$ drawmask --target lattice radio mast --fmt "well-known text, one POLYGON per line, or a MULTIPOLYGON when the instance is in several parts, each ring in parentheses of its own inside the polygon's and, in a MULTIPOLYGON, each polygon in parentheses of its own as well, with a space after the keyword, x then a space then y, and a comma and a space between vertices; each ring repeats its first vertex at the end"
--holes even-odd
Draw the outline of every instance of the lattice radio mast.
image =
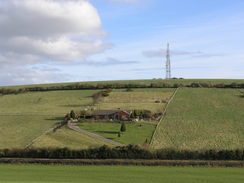
POLYGON ((171 79, 171 67, 170 52, 170 47, 168 42, 167 46, 166 57, 166 79, 171 79))

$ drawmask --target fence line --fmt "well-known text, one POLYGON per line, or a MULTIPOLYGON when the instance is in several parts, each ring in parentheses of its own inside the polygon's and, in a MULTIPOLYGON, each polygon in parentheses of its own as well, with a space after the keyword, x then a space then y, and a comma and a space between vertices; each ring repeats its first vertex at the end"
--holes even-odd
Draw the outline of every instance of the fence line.
POLYGON ((154 138, 155 138, 156 133, 160 125, 164 119, 165 119, 167 110, 170 104, 174 98, 180 88, 177 88, 172 95, 170 99, 166 105, 166 106, 163 113, 161 118, 156 127, 152 137, 149 145, 151 146, 154 138))

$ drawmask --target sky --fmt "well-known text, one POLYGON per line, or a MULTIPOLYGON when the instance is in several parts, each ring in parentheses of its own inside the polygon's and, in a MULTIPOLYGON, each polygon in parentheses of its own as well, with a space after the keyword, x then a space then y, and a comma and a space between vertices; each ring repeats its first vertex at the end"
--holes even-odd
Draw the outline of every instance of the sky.
POLYGON ((165 78, 165 55, 167 43, 170 43, 172 73, 172 77, 196 78, 239 79, 244 79, 244 0, 238 0, 120 0, 0 0, 0 85, 14 85, 48 83, 88 81, 165 78))

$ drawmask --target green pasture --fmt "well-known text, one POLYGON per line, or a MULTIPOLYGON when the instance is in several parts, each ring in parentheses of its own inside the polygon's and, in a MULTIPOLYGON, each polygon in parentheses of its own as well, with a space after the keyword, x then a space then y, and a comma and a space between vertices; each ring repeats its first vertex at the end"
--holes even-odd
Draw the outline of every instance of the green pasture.
POLYGON ((0 165, 0 182, 3 183, 54 183, 65 183, 63 182, 75 183, 143 183, 208 183, 212 182, 217 183, 243 183, 244 179, 244 168, 212 168, 172 167, 154 167, 132 166, 56 166, 34 165, 0 165))
POLYGON ((0 115, 0 149, 9 148, 22 148, 31 143, 31 141, 39 136, 54 125, 55 123, 59 122, 59 120, 55 120, 55 116, 48 116, 42 115, 43 116, 22 115, 0 115))
POLYGON ((163 111, 164 108, 168 101, 172 95, 175 89, 166 89, 155 88, 151 89, 133 89, 133 91, 129 92, 125 90, 113 90, 113 91, 109 96, 104 99, 104 101, 96 105, 96 108, 98 109, 115 110, 113 109, 130 110, 136 110, 134 109, 143 110, 149 110, 154 112, 158 112, 163 111), (160 101, 162 103, 156 103, 156 101, 160 101))
MULTIPOLYGON (((65 128, 59 130, 54 133, 53 132, 43 135, 47 130, 51 128, 56 124, 62 121, 66 113, 72 110, 78 111, 86 107, 91 105, 92 101, 91 95, 99 91, 100 90, 75 90, 73 91, 60 91, 38 92, 32 92, 21 94, 0 96, 0 138, 2 139, 0 142, 0 149, 7 148, 23 148, 32 143, 34 139, 38 138, 32 146, 33 147, 68 147, 74 149, 93 147, 105 144, 104 143, 94 139, 65 128)), ((156 104, 154 100, 162 98, 167 99, 171 94, 172 89, 136 89, 132 92, 126 92, 122 90, 114 90, 108 98, 110 100, 114 103, 119 102, 118 94, 122 96, 121 102, 125 104, 131 100, 130 104, 132 105, 139 106, 147 109, 147 105, 162 108, 164 104, 156 104), (144 98, 143 99, 141 103, 140 98, 144 98)), ((128 132, 117 141, 121 141, 124 143, 143 143, 146 139, 150 139, 155 126, 144 124, 141 128, 137 128, 136 125, 128 125, 128 132), (131 133, 135 132, 138 134, 132 138, 131 133)), ((113 127, 105 126, 101 123, 101 127, 100 131, 108 131, 115 130, 113 127)), ((90 126, 91 131, 99 131, 98 125, 94 124, 94 127, 90 126)), ((117 139, 113 134, 105 133, 105 137, 117 139)), ((102 109, 106 109, 107 104, 104 100, 100 105, 105 105, 102 109)), ((114 105, 111 109, 117 109, 114 105)), ((120 124, 116 124, 112 126, 117 126, 120 124)))
POLYGON ((9 115, 15 114, 28 115, 52 115, 65 116, 65 114, 69 112, 73 109, 74 110, 80 110, 86 106, 91 104, 92 100, 91 95, 99 91, 100 90, 70 90, 68 91, 59 91, 37 92, 30 92, 22 94, 14 95, 8 95, 0 96, 0 114, 9 115))
POLYGON ((126 132, 121 133, 121 137, 118 137, 118 133, 120 130, 121 125, 120 123, 112 122, 86 122, 80 124, 80 128, 88 131, 102 136, 109 139, 120 142, 124 144, 143 144, 146 140, 149 142, 155 129, 156 124, 136 123, 127 123, 126 126, 126 132))
POLYGON ((236 89, 202 89, 184 88, 179 90, 171 104, 170 104, 164 120, 160 124, 157 130, 154 138, 152 142, 152 147, 157 149, 162 148, 191 149, 189 150, 214 149, 235 149, 244 147, 244 98, 240 98, 241 91, 236 89))
POLYGON ((32 145, 32 147, 37 148, 60 148, 79 149, 85 149, 90 148, 99 147, 103 145, 107 145, 109 146, 111 145, 104 142, 90 137, 74 131, 65 127, 62 128, 57 130, 58 131, 52 132, 51 132, 41 137, 32 145))
MULTIPOLYGON (((128 92, 124 89, 113 90, 109 97, 104 98, 102 102, 92 106, 92 95, 101 90, 73 90, 41 92, 31 92, 15 95, 0 95, 0 149, 7 148, 24 148, 39 136, 40 138, 32 145, 38 147, 57 147, 82 148, 95 147, 103 143, 91 138, 63 128, 54 133, 43 134, 57 123, 61 122, 65 114, 72 110, 78 111, 90 106, 100 110, 109 109, 119 109, 123 110, 140 109, 147 109, 156 112, 164 110, 166 103, 172 95, 175 89, 160 88, 150 88, 146 89, 133 89, 133 91, 128 92), (160 104, 155 102, 159 100, 163 101, 160 104)), ((241 90, 237 89, 180 88, 169 107, 165 118, 160 124, 155 134, 152 144, 152 148, 171 148, 197 150, 195 149, 230 149, 243 148, 244 144, 244 124, 243 120, 244 112, 244 98, 240 98, 241 90)), ((121 124, 100 122, 102 123, 82 123, 81 128, 98 134, 103 136, 126 144, 133 143, 142 143, 150 139, 155 128, 155 124, 149 124, 143 123, 138 128, 139 123, 132 123, 127 125, 127 131, 118 138, 118 132, 121 124)), ((158 80, 109 81, 105 82, 88 82, 94 84, 110 83, 147 84, 160 82, 177 83, 182 83, 203 82, 215 84, 220 83, 243 83, 243 80, 158 80)))
MULTIPOLYGON (((24 148, 34 140, 56 124, 62 121, 66 113, 73 109, 76 110, 80 110, 92 102, 91 95, 98 91, 83 90, 85 91, 62 91, 40 92, 34 92, 15 95, 10 95, 0 96, 0 149, 7 148, 24 148)), ((77 147, 86 147, 102 144, 88 138, 78 135, 78 138, 75 132, 73 142, 71 137, 72 132, 66 130, 65 133, 58 132, 58 133, 52 135, 48 135, 36 146, 41 146, 45 144, 60 147, 67 146, 73 148, 78 143, 77 147), (69 139, 70 143, 67 143, 67 139, 69 139), (54 138, 60 138, 58 140, 54 138), (63 139, 61 136, 63 134, 63 139)))

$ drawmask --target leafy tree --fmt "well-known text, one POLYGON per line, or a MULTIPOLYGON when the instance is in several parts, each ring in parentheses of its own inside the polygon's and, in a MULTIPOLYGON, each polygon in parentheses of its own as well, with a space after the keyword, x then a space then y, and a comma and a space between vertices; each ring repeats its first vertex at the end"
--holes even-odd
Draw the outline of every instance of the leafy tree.
POLYGON ((76 119, 77 117, 76 112, 75 114, 74 110, 71 110, 70 115, 70 116, 72 119, 76 119))
POLYGON ((126 124, 123 122, 121 125, 120 131, 122 132, 126 132, 126 124))

